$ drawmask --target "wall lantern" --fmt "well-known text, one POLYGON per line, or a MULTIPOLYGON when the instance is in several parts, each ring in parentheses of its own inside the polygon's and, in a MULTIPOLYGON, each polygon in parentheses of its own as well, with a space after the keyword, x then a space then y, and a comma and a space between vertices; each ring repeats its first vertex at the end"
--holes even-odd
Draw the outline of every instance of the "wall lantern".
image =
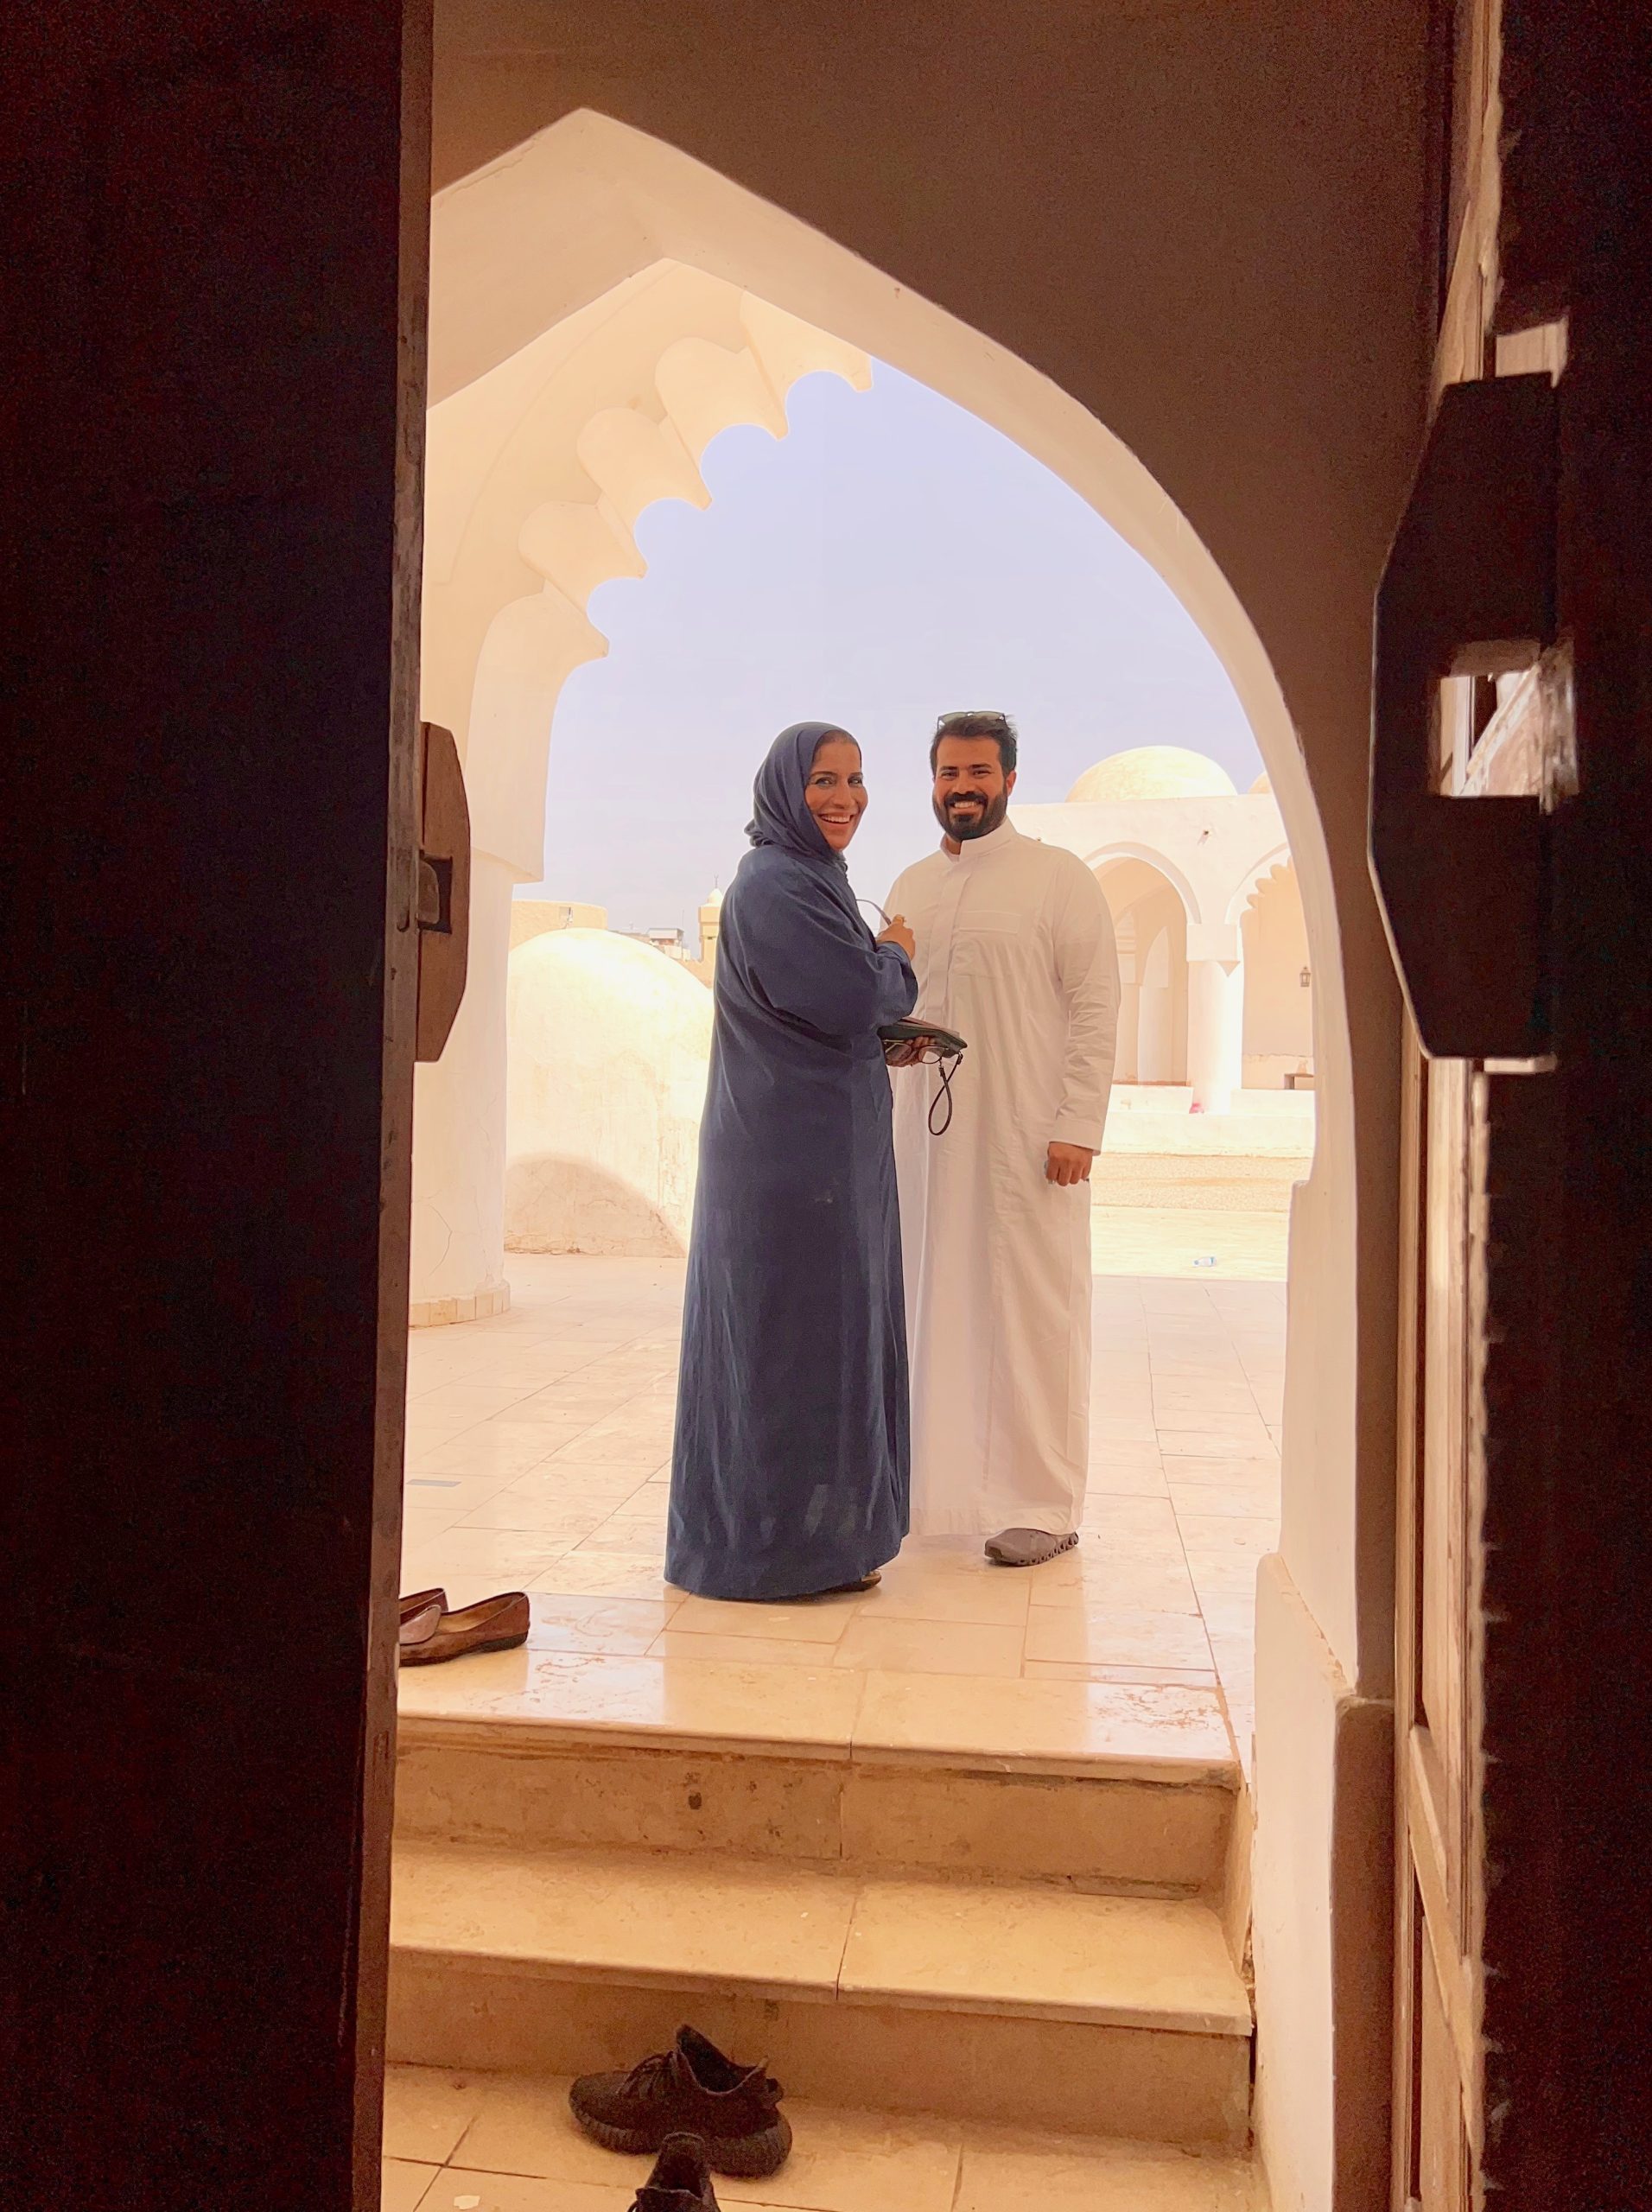
POLYGON ((1305 989, 1308 988, 1311 984, 1311 969, 1306 965, 1300 969, 1299 979, 1300 987, 1305 989))

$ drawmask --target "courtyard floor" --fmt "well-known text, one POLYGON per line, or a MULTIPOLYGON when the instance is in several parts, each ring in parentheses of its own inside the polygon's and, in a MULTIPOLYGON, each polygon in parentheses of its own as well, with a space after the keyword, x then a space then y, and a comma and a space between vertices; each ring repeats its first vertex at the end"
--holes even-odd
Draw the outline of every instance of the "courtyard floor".
POLYGON ((787 1738, 829 1728, 890 1726, 965 1750, 1047 1741, 1053 1752, 1097 1742, 1183 1745, 1206 1757, 1232 1741, 1248 1769, 1253 1719, 1254 1584, 1257 1558, 1276 1543, 1285 1314, 1283 1280, 1234 1280, 1268 1259, 1261 1229, 1274 1221, 1281 1277, 1283 1217, 1160 1215, 1098 1209, 1097 1255, 1156 1271, 1096 1275, 1090 1494, 1080 1548, 1046 1567, 1025 1572, 988 1567, 975 1542, 911 1540, 873 1593, 787 1606, 730 1605, 683 1595, 661 1576, 683 1268, 680 1262, 512 1255, 511 1311, 489 1321, 415 1332, 410 1339, 403 1589, 442 1583, 454 1605, 506 1587, 531 1592, 534 1623, 528 1648, 403 1675, 403 1711, 579 1714, 649 1709, 683 1717, 760 1712, 762 1730, 787 1738))

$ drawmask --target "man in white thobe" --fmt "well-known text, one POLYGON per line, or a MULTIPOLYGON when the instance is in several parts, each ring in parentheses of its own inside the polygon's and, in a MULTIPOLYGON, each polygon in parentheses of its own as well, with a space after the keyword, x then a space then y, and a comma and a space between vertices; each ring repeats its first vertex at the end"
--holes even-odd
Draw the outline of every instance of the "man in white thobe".
POLYGON ((913 1533, 986 1535, 988 1558, 1005 1566, 1036 1566, 1077 1541, 1087 1478, 1091 1330, 1090 1165, 1102 1142, 1114 1064, 1119 988, 1115 937, 1106 899, 1093 874, 1077 855, 1020 836, 1007 818, 1017 760, 1014 726, 1001 714, 943 716, 931 750, 935 810, 944 832, 941 849, 902 874, 888 902, 914 933, 918 995, 913 1021, 931 1020, 967 1040, 951 1080, 949 1125, 936 1065, 896 1062, 895 1130, 911 1363, 913 1533))

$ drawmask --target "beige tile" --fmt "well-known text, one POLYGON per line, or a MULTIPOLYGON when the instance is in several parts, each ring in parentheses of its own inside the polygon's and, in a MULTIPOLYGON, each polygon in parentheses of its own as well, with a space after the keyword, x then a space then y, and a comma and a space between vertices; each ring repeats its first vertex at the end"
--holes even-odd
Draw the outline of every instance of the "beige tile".
POLYGON ((990 1625, 970 1622, 874 1618, 862 1612, 845 1630, 833 1654, 836 1666, 862 1671, 879 1669, 938 1675, 1009 1678, 1020 1673, 1024 1630, 1019 1625, 990 1625))
POLYGON ((556 1980, 629 1986, 639 1980, 684 1993, 731 1991, 772 1999, 796 1993, 824 2001, 835 1987, 855 1899, 855 1885, 841 1874, 816 1872, 797 1860, 742 1861, 705 1855, 575 1849, 546 1855, 409 1840, 398 1847, 391 1917, 392 1946, 456 1960, 518 1961, 556 1980))
POLYGON ((606 1502, 528 1496, 505 1489, 462 1516, 462 1527, 517 1531, 543 1537, 566 1537, 570 1543, 581 1541, 601 1527, 609 1516, 606 1502))
POLYGON ((1074 1664, 1106 1664, 1147 1668, 1160 1664, 1174 1669, 1206 1669, 1211 1665, 1204 1624, 1198 1616, 1168 1611, 1100 1608, 1080 1611, 1045 1606, 1038 1608, 1029 1619, 1025 1655, 1029 1661, 1063 1662, 1074 1664))
POLYGON ((1223 1486, 1213 1484, 1185 1484, 1172 1481, 1169 1492, 1180 1520, 1184 1516, 1213 1515, 1279 1520, 1280 1488, 1277 1474, 1271 1472, 1249 1482, 1236 1481, 1223 1486))
POLYGON ((1044 1606, 1068 1610, 1086 1610, 1094 1605, 1134 1610, 1191 1613, 1198 1610, 1196 1588, 1183 1561, 1141 1560, 1122 1555, 1098 1564, 1079 1586, 1054 1590, 1045 1599, 1035 1602, 1029 1613, 1029 1619, 1044 1606))
POLYGON ((442 1509, 456 1518, 497 1496, 515 1479, 509 1472, 499 1470, 478 1473, 423 1472, 410 1468, 403 1481, 403 1510, 417 1511, 442 1509))
POLYGON ((1151 1467, 1115 1468, 1091 1460, 1087 1484, 1090 1493, 1107 1496, 1137 1496, 1164 1499, 1169 1497, 1168 1486, 1162 1465, 1156 1459, 1151 1467))
POLYGON ((884 1569, 881 1583, 861 1600, 857 1617, 861 1621, 915 1620, 1015 1626, 1025 1619, 1028 1600, 1028 1583, 991 1566, 977 1548, 964 1555, 904 1554, 884 1569))
POLYGON ((439 2170, 437 2166, 385 2158, 381 2171, 381 2212, 416 2212, 439 2170))
POLYGON ((1254 1600, 1257 1573, 1255 1555, 1247 1551, 1196 1548, 1188 1553, 1188 1569, 1202 1600, 1208 1594, 1223 1594, 1254 1600))
POLYGON ((478 2074, 428 2068, 391 2065, 385 2070, 384 2145, 385 2157, 438 2165, 450 2157, 480 2106, 481 2078, 478 2074))
POLYGON ((724 2205, 800 2208, 800 2212, 952 2212, 960 2157, 959 2132, 943 2120, 875 2112, 855 2112, 788 2101, 786 2107, 794 2132, 794 2150, 778 2175, 757 2182, 717 2177, 716 2192, 724 2205))
POLYGON ((1133 1666, 1104 1662, 1073 1663, 1027 1660, 1023 1662, 1023 1677, 1030 1681, 1096 1681, 1128 1685, 1154 1684, 1205 1688, 1216 1688, 1219 1677, 1214 1669, 1199 1669, 1153 1666, 1133 1666))
POLYGON ((399 1681, 400 1709, 408 1715, 538 1721, 555 1726, 563 1739, 607 1741, 634 1736, 650 1743, 779 1746, 795 1753, 846 1759, 864 1678, 848 1670, 795 1669, 520 1650, 473 1657, 451 1666, 403 1671, 399 1681))
POLYGON ((436 1563, 436 1580, 462 1573, 499 1576, 499 1586, 521 1586, 575 1544, 575 1537, 552 1535, 542 1531, 454 1527, 421 1543, 417 1553, 421 1561, 436 1563))
POLYGON ((453 2164, 496 2173, 635 2188, 647 2175, 652 2162, 645 2157, 630 2158, 600 2148, 579 2129, 568 2108, 568 2076, 511 2074, 483 2076, 480 2107, 453 2164))
POLYGON ((618 1599, 591 1593, 535 1593, 531 1596, 532 1623, 529 1638, 530 1649, 640 1656, 665 1629, 680 1600, 650 1601, 618 1599))
MULTIPOLYGON (((959 2157, 958 2133, 944 2123, 882 2113, 843 2112, 788 2101, 786 2109, 794 2130, 794 2152, 779 2174, 758 2182, 717 2177, 717 2195, 724 2204, 807 2208, 809 2212, 951 2212, 959 2157)), ((533 2176, 596 2185, 636 2187, 648 2176, 650 2159, 619 2157, 594 2145, 580 2132, 567 2112, 565 2077, 504 2076, 488 2082, 480 2116, 468 2133, 457 2164, 490 2169, 498 2175, 533 2176)))
POLYGON ((1225 1551, 1242 1553, 1256 1558, 1277 1547, 1280 1529, 1276 1517, 1249 1518, 1236 1516, 1184 1514, 1179 1518, 1188 1551, 1225 1551))
MULTIPOLYGON (((1092 1446, 1115 1442, 1121 1444, 1137 1443, 1156 1447, 1157 1431, 1150 1413, 1137 1416, 1115 1414, 1110 1411, 1101 1414, 1093 1409, 1090 1424, 1092 1446)), ((1102 1394, 1097 1389, 1094 1395, 1097 1401, 1102 1394)))
POLYGON ((715 1662, 749 1666, 819 1667, 829 1655, 820 1643, 790 1641, 778 1638, 740 1637, 715 1634, 679 1634, 668 1628, 648 1646, 650 1656, 681 1663, 699 1664, 715 1662))
POLYGON ((416 1554, 423 1546, 455 1524, 456 1516, 454 1511, 407 1510, 403 1509, 402 1525, 403 1555, 416 1554))
POLYGON ((530 1393, 525 1386, 512 1382, 486 1382, 472 1381, 450 1381, 409 1393, 410 1414, 422 1421, 467 1414, 475 1421, 486 1420, 530 1393))
POLYGON ((1253 1428, 1235 1424, 1174 1427, 1160 1424, 1160 1446, 1170 1473, 1175 1473, 1171 1463, 1176 1456, 1253 1459, 1272 1465, 1278 1458, 1275 1446, 1259 1416, 1253 1428))
POLYGON ((1223 1487, 1235 1482, 1250 1482, 1272 1478, 1277 1485, 1278 1471, 1256 1459, 1218 1455, 1204 1456, 1178 1453, 1170 1464, 1174 1480, 1178 1484, 1223 1487))
POLYGON ((540 1425, 487 1422, 465 1430, 453 1439, 409 1459, 409 1471, 416 1474, 475 1474, 499 1473, 508 1480, 550 1458, 556 1440, 540 1425))
POLYGON ((1155 1775, 1167 1766, 1191 1778, 1223 1778, 1231 1771, 1231 1748, 1217 1700, 1210 1691, 1151 1686, 955 1678, 890 1672, 868 1674, 854 1736, 857 1758, 977 1756, 1005 1759, 1026 1772, 1155 1775))
POLYGON ((552 2181, 449 2168, 440 2173, 420 2208, 420 2212, 629 2212, 634 2197, 631 2188, 623 2184, 552 2181))
POLYGON ((646 1548, 663 1562, 665 1542, 664 1522, 638 1516, 611 1517, 604 1521, 594 1533, 581 1540, 579 1548, 588 1553, 632 1554, 646 1548))
POLYGON ((859 1764, 848 1770, 840 1812, 842 1854, 852 1866, 896 1872, 924 1868, 954 1877, 1019 1878, 1096 1887, 1134 1881, 1147 1865, 1166 1889, 1194 1895, 1211 1885, 1219 1875, 1233 1807, 1232 1791, 1217 1783, 1187 1783, 1168 1790, 1158 1781, 1111 1779, 1078 1783, 1052 1777, 937 1766, 859 1764))
POLYGON ((1026 2137, 972 2128, 965 2133, 956 2212, 1255 2212, 1263 2202, 1253 2169, 1246 2159, 1147 2145, 1026 2137))
POLYGON ((564 1429, 569 1434, 552 1438, 550 1449, 593 1425, 612 1408, 607 1393, 601 1394, 599 1404, 584 1407, 562 1386, 553 1383, 518 1402, 507 1409, 510 1421, 515 1425, 541 1425, 550 1430, 564 1429))
MULTIPOLYGON (((1168 1500, 1101 1495, 1086 1497, 1085 1521, 1090 1528, 1117 1541, 1128 1539, 1141 1545, 1155 1541, 1172 1550, 1179 1542, 1174 1512, 1168 1500)), ((1052 1573, 1074 1559, 1087 1548, 1082 1544, 1076 1554, 1064 1554, 1052 1564, 1052 1573)))
POLYGON ((660 1551, 626 1553, 607 1551, 594 1553, 577 1548, 550 1562, 530 1584, 534 1592, 588 1592, 623 1598, 673 1599, 683 1595, 664 1580, 660 1551))
POLYGON ((563 1745, 552 1739, 536 1758, 503 1758, 484 1724, 446 1729, 442 1724, 410 1720, 401 1726, 397 1763, 397 1836, 508 1848, 634 1847, 640 1838, 659 1852, 715 1852, 751 1858, 834 1860, 842 1855, 842 1808, 847 1764, 832 1758, 769 1753, 756 1758, 697 1750, 657 1748, 629 1738, 604 1748, 586 1741, 563 1745))
POLYGON ((692 1596, 686 1599, 671 1624, 676 1632, 685 1635, 700 1633, 835 1645, 855 1614, 857 1602, 852 1598, 816 1599, 799 1604, 736 1603, 692 1596))
POLYGON ((1249 2004, 1230 1961, 1218 1915, 1192 1903, 1073 1894, 1033 1885, 963 1885, 936 1882, 871 1879, 862 1885, 855 1909, 839 1983, 845 1997, 874 2001, 908 2000, 966 2012, 1012 2012, 1045 2019, 1249 2036, 1249 2004))

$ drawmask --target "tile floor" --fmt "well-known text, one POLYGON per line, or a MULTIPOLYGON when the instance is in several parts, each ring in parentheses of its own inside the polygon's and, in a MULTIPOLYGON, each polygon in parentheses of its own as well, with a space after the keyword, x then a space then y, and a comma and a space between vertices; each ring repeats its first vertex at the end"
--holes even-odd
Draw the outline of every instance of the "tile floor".
MULTIPOLYGON (((1132 2144, 1032 2137, 933 2120, 838 2111, 787 2101, 796 2145, 781 2173, 761 2182, 716 2181, 721 2202, 756 2212, 1250 2212, 1256 2201, 1250 2168, 1240 2159, 1132 2144)), ((566 2113, 564 2082, 511 2075, 455 2074, 435 2069, 391 2067, 386 2085, 384 2212, 626 2212, 649 2163, 607 2152, 584 2139, 566 2113)))
POLYGON ((1092 1215, 1092 1256, 1097 1273, 1216 1281, 1285 1281, 1289 1215, 1280 1209, 1153 1208, 1110 1205, 1094 1208, 1092 1215))
MULTIPOLYGON (((413 1333, 410 1351, 403 1589, 443 1582, 455 1605, 503 1587, 527 1587, 534 1603, 530 1649, 403 1676, 403 1709, 501 1709, 500 1700, 680 1706, 685 1695, 747 1700, 762 1689, 834 1736, 854 1717, 834 1690, 909 1709, 937 1739, 1005 1704, 985 1688, 1020 1684, 1000 1722, 1013 1730, 1089 1728, 1107 1714, 1137 1739, 1161 1724, 1173 1738, 1223 1707, 1248 1765, 1253 1717, 1254 1581, 1257 1558, 1276 1542, 1284 1282, 1173 1272, 1185 1245, 1156 1248, 1167 1273, 1096 1277, 1090 1488, 1081 1547, 1048 1567, 1022 1573, 986 1567, 975 1542, 912 1541, 868 1596, 791 1606, 743 1606, 684 1596, 661 1580, 683 1269, 681 1262, 512 1255, 511 1310, 488 1321, 413 1333)), ((1108 1245, 1147 1236, 1146 1209, 1097 1212, 1108 1245)))

